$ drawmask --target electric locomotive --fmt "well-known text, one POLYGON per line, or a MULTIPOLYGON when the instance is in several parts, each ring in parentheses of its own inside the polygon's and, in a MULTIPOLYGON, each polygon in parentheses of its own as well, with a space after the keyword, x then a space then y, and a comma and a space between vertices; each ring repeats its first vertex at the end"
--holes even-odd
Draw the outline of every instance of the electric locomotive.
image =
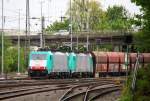
POLYGON ((29 56, 29 60, 28 75, 31 77, 48 77, 48 74, 52 71, 53 63, 53 56, 52 52, 48 51, 32 51, 29 56))
POLYGON ((89 53, 67 53, 59 52, 41 51, 34 51, 30 53, 28 73, 30 77, 42 77, 57 78, 61 78, 78 77, 91 77, 93 74, 93 64, 92 55, 89 53))
POLYGON ((68 53, 58 52, 53 52, 53 65, 52 70, 49 74, 50 77, 53 78, 65 78, 69 76, 68 60, 69 53, 68 55, 68 53))

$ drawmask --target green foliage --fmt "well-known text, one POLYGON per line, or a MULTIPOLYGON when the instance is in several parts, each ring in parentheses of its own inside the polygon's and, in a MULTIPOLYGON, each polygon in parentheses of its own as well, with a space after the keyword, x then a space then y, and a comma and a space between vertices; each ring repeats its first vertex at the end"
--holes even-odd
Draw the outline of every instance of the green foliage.
POLYGON ((113 46, 111 45, 97 45, 94 49, 93 51, 112 51, 113 50, 113 46))
POLYGON ((132 79, 131 76, 129 76, 127 82, 128 83, 124 85, 124 88, 122 92, 122 95, 119 101, 132 101, 132 96, 131 87, 131 83, 132 79))
POLYGON ((128 13, 126 9, 122 6, 112 6, 114 7, 109 7, 107 10, 106 15, 108 22, 107 20, 108 24, 112 30, 126 30, 130 28, 131 28, 131 23, 130 19, 127 15, 128 13))
POLYGON ((72 49, 68 46, 62 46, 58 48, 59 51, 64 52, 70 52, 71 50, 72 49))
MULTIPOLYGON (((128 13, 126 9, 122 6, 116 6, 110 7, 106 10, 108 11, 103 11, 99 2, 97 1, 90 1, 85 3, 84 4, 82 0, 74 0, 71 13, 73 18, 73 24, 78 26, 75 27, 81 30, 80 31, 82 30, 89 27, 89 30, 95 31, 112 30, 125 30, 130 29, 132 24, 131 25, 131 20, 128 16, 128 13), (87 27, 88 23, 90 25, 87 27)), ((70 12, 69 13, 70 15, 70 12)))
MULTIPOLYGON (((8 48, 10 45, 11 47, 11 42, 4 37, 4 47, 5 49, 4 50, 8 48)), ((2 39, 0 35, 0 54, 3 54, 2 53, 2 39)), ((1 32, 0 34, 2 35, 1 32)), ((1 56, 2 55, 0 55, 0 56, 1 56)))
MULTIPOLYGON (((73 0, 72 2, 72 6, 71 11, 69 7, 66 14, 67 14, 69 17, 71 13, 72 19, 72 25, 73 31, 97 31, 114 30, 127 30, 131 28, 132 22, 130 18, 128 17, 128 13, 126 9, 122 6, 116 6, 110 7, 106 10, 108 11, 103 11, 99 1, 93 0, 89 1, 77 0, 73 0)), ((69 28, 69 26, 70 20, 66 20, 63 22, 55 22, 46 29, 46 32, 50 33, 51 32, 56 32, 63 29, 64 30, 68 30, 69 28)))
POLYGON ((139 69, 137 77, 138 78, 135 92, 135 98, 134 96, 135 100, 136 101, 150 101, 150 86, 149 88, 150 82, 150 65, 146 66, 144 67, 146 68, 139 69))
POLYGON ((78 50, 79 52, 83 52, 87 51, 87 48, 84 46, 83 45, 79 45, 78 50))
POLYGON ((69 20, 65 20, 61 22, 59 22, 57 21, 52 24, 46 28, 46 32, 48 33, 52 32, 56 32, 60 30, 68 30, 69 28, 69 20))
MULTIPOLYGON (((4 42, 3 40, 4 44, 4 56, 3 54, 4 57, 4 67, 8 65, 10 63, 12 63, 13 59, 12 61, 11 56, 8 55, 6 51, 8 48, 9 47, 11 46, 11 42, 4 37, 4 42), (5 60, 6 58, 6 53, 7 55, 8 60, 5 60)), ((0 36, 0 52, 1 56, 0 54, 0 60, 2 60, 2 40, 0 36)), ((2 63, 1 62, 3 61, 0 61, 0 67, 2 63)), ((1 35, 2 35, 2 34, 1 33, 1 35)))
MULTIPOLYGON (((4 64, 5 70, 4 68, 5 72, 16 72, 17 71, 18 63, 18 52, 17 54, 18 49, 16 48, 7 48, 5 51, 4 64)), ((25 70, 24 66, 25 68, 24 57, 24 53, 22 48, 21 50, 20 67, 21 71, 24 71, 25 70)))
MULTIPOLYGON (((18 64, 17 66, 18 60, 18 52, 16 51, 18 51, 17 47, 12 47, 12 45, 10 41, 4 37, 4 70, 5 74, 7 72, 17 72, 17 70, 18 64)), ((20 59, 20 68, 22 72, 26 70, 24 60, 24 51, 22 47, 20 53, 21 54, 20 59)), ((2 54, 2 48, 0 48, 0 54, 2 54)), ((0 60, 3 58, 1 56, 3 55, 0 55, 0 60)), ((1 38, 0 41, 0 46, 2 46, 1 42, 1 38)), ((1 60, 0 62, 0 67, 1 65, 1 60)))
MULTIPOLYGON (((72 5, 71 14, 73 18, 73 24, 76 25, 76 28, 82 30, 83 30, 89 27, 90 30, 95 31, 112 30, 119 30, 126 29, 126 30, 131 28, 131 22, 129 16, 128 18, 128 13, 126 9, 121 6, 117 6, 109 7, 106 12, 102 10, 102 8, 99 2, 97 1, 91 1, 87 2, 86 0, 86 3, 81 0, 74 0, 73 4, 72 5)), ((69 15, 70 13, 70 9, 68 9, 69 15)))
POLYGON ((139 44, 139 45, 138 49, 143 51, 144 52, 150 52, 150 43, 149 45, 150 41, 150 1, 148 0, 132 0, 130 1, 134 2, 139 6, 141 6, 141 11, 142 9, 143 14, 139 15, 136 15, 136 18, 139 20, 136 20, 136 25, 142 27, 141 33, 140 34, 139 32, 137 37, 139 37, 138 40, 139 38, 138 42, 143 44, 139 44))
POLYGON ((150 82, 150 65, 146 65, 145 67, 139 69, 137 75, 136 88, 135 86, 134 97, 133 94, 131 90, 131 85, 132 79, 133 78, 129 77, 127 85, 124 87, 123 94, 120 100, 121 101, 133 101, 134 98, 134 101, 150 101, 150 86, 149 88, 150 82))
POLYGON ((72 21, 74 29, 79 31, 86 31, 91 30, 96 31, 100 29, 99 25, 102 20, 104 15, 104 11, 101 8, 101 6, 99 2, 97 1, 92 1, 92 0, 88 2, 89 1, 78 0, 74 0, 72 3, 72 4, 71 13, 70 11, 70 7, 67 12, 67 13, 70 17, 70 14, 72 15, 72 21))
MULTIPOLYGON (((87 50, 85 46, 81 45, 79 45, 77 50, 77 47, 73 47, 73 51, 76 52, 85 52, 87 50)), ((58 50, 62 52, 71 52, 71 48, 68 46, 60 46, 62 47, 58 47, 57 51, 58 50)))
POLYGON ((131 0, 131 1, 136 3, 137 5, 142 7, 141 10, 143 11, 143 15, 141 15, 142 19, 145 19, 143 21, 144 25, 144 29, 147 33, 147 30, 149 33, 150 29, 150 1, 148 0, 131 0))
POLYGON ((134 35, 134 36, 136 44, 135 46, 139 52, 150 52, 150 43, 149 45, 150 41, 149 34, 147 34, 144 32, 139 32, 135 34, 134 35))
POLYGON ((91 1, 89 4, 89 28, 92 30, 98 31, 99 30, 103 30, 104 29, 106 24, 105 23, 105 17, 106 17, 105 13, 102 9, 100 3, 96 1, 91 1))

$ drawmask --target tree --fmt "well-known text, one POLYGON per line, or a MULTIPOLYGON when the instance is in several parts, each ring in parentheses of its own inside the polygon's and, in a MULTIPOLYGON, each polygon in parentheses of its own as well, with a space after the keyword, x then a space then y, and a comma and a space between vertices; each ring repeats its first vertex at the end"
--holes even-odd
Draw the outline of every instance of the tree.
POLYGON ((108 7, 106 14, 107 18, 108 25, 109 25, 111 30, 127 30, 131 28, 131 22, 129 16, 128 18, 128 13, 126 9, 122 6, 114 6, 112 7, 108 7))
MULTIPOLYGON (((18 51, 17 47, 10 47, 6 49, 5 56, 4 61, 5 59, 5 65, 4 63, 5 70, 4 68, 5 72, 16 72, 17 71, 18 63, 18 52, 16 51, 18 51)), ((20 50, 20 71, 22 72, 27 70, 27 67, 25 67, 24 49, 22 47, 20 50)))
MULTIPOLYGON (((13 46, 12 45, 12 44, 9 40, 4 37, 4 72, 16 72, 17 70, 18 56, 17 47, 13 46)), ((21 48, 20 65, 21 71, 25 71, 27 68, 25 66, 24 56, 24 52, 23 48, 21 48)), ((0 48, 0 55, 1 53, 0 58, 0 60, 3 58, 1 57, 2 55, 2 50, 1 52, 2 48, 0 48)), ((0 41, 0 46, 2 46, 1 42, 1 38, 0 41)), ((1 60, 0 62, 0 67, 1 65, 1 60)))
MULTIPOLYGON (((7 63, 5 63, 6 61, 5 62, 6 52, 7 48, 11 46, 11 42, 4 37, 4 50, 3 48, 4 52, 3 57, 4 60, 4 66, 5 68, 5 64, 9 64, 7 63)), ((2 61, 2 39, 0 37, 0 67, 2 63, 1 59, 2 61)), ((1 72, 1 68, 0 70, 1 72)), ((1 33, 1 35, 2 35, 2 34, 1 33)))
POLYGON ((131 20, 126 9, 122 6, 116 6, 110 7, 106 10, 108 11, 103 11, 99 2, 98 1, 88 0, 73 0, 72 5, 70 10, 70 8, 68 9, 66 14, 72 17, 71 18, 71 19, 66 20, 63 22, 55 22, 46 29, 47 32, 51 32, 60 30, 61 29, 69 29, 69 25, 71 20, 72 20, 72 25, 73 31, 95 31, 112 30, 124 30, 126 31, 131 28, 131 20))
POLYGON ((131 0, 131 1, 136 3, 136 5, 143 7, 141 9, 143 12, 142 16, 143 14, 142 19, 145 19, 143 20, 144 26, 143 27, 144 31, 150 32, 150 1, 148 0, 131 0))
POLYGON ((52 24, 47 27, 46 30, 47 33, 54 32, 56 32, 60 30, 68 30, 69 28, 69 20, 67 19, 65 20, 60 22, 56 21, 52 24))
POLYGON ((142 30, 137 35, 137 40, 139 44, 137 46, 138 49, 143 52, 150 52, 150 43, 149 45, 150 41, 150 1, 148 0, 130 0, 135 3, 137 4, 135 5, 141 6, 141 9, 143 14, 139 15, 137 15, 138 17, 136 18, 138 18, 140 22, 141 21, 140 25, 139 22, 137 26, 140 26, 142 30))
MULTIPOLYGON (((136 37, 137 45, 138 43, 137 47, 139 51, 140 50, 142 52, 150 52, 150 1, 148 0, 130 0, 133 2, 137 4, 137 5, 142 7, 141 9, 143 12, 144 13, 140 15, 136 15, 138 19, 138 20, 135 21, 137 26, 140 26, 141 30, 137 33, 136 37)), ((136 88, 134 94, 134 101, 149 101, 150 99, 150 92, 149 94, 150 90, 149 88, 150 82, 150 65, 145 65, 145 67, 140 68, 138 71, 137 75, 137 79, 136 88)), ((126 93, 124 93, 123 99, 120 101, 133 101, 131 94, 132 94, 130 88, 128 87, 127 86, 128 90, 126 93)), ((130 84, 131 86, 131 83, 130 84)))
POLYGON ((79 0, 75 0, 72 2, 72 6, 71 11, 69 7, 67 14, 70 16, 71 13, 72 19, 73 28, 79 31, 88 31, 89 29, 94 31, 95 30, 99 30, 99 24, 103 18, 104 12, 101 8, 101 6, 99 2, 97 1, 79 0))
POLYGON ((128 76, 130 77, 128 78, 126 86, 124 87, 123 94, 120 99, 119 101, 150 101, 150 92, 149 94, 150 90, 150 86, 149 88, 150 82, 150 65, 146 65, 143 67, 138 69, 137 75, 136 78, 136 83, 134 92, 134 96, 133 93, 133 92, 131 88, 132 82, 132 76, 128 76))

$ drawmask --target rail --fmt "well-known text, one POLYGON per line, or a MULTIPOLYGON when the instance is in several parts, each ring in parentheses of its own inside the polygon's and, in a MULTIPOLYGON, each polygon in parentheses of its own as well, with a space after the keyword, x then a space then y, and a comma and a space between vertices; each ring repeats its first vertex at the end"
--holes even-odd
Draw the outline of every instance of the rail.
POLYGON ((84 97, 80 98, 84 100, 82 101, 88 101, 86 100, 90 98, 88 98, 89 93, 93 92, 91 91, 99 90, 99 88, 95 89, 94 88, 103 86, 108 85, 116 85, 115 82, 105 81, 102 82, 101 80, 100 82, 87 84, 83 85, 80 85, 74 86, 68 90, 67 91, 59 100, 60 101, 67 101, 72 99, 78 96, 82 96, 81 95, 84 97))

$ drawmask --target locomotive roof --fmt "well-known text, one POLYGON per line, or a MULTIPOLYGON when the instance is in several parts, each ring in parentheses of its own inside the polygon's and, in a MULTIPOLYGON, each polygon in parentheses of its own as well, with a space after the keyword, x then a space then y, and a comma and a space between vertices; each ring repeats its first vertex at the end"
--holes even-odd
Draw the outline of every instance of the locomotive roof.
POLYGON ((31 51, 31 54, 52 54, 52 52, 50 51, 31 51))
POLYGON ((62 52, 54 52, 54 54, 63 55, 68 55, 67 51, 66 53, 62 52))

